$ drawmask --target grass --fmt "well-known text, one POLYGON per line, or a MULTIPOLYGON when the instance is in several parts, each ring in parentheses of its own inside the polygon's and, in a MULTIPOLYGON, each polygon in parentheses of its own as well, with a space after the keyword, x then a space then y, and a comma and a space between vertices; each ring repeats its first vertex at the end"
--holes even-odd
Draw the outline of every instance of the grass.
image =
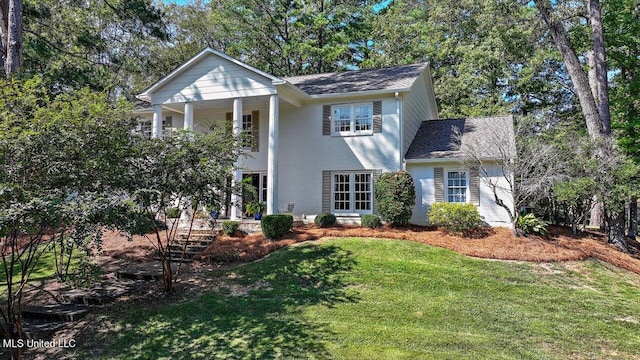
POLYGON ((129 310, 117 320, 101 346, 106 346, 102 358, 142 359, 205 358, 245 358, 432 359, 452 358, 543 359, 639 358, 640 276, 595 260, 579 262, 543 264, 489 261, 470 258, 450 251, 413 242, 351 238, 302 244, 281 249, 261 261, 231 270, 213 273, 211 280, 222 284, 217 289, 189 302, 167 306, 151 306, 129 310))
MULTIPOLYGON (((28 283, 33 283, 53 278, 56 274, 56 259, 52 250, 43 248, 46 245, 42 245, 38 250, 38 253, 42 252, 42 254, 33 268, 33 270, 30 275, 28 283)), ((0 267, 0 300, 6 300, 7 288, 6 275, 4 271, 4 267, 0 267)), ((19 285, 21 278, 21 270, 22 268, 20 262, 16 261, 14 271, 13 280, 14 292, 19 285)), ((74 272, 77 268, 81 257, 80 251, 74 250, 73 256, 69 270, 70 274, 74 272)))

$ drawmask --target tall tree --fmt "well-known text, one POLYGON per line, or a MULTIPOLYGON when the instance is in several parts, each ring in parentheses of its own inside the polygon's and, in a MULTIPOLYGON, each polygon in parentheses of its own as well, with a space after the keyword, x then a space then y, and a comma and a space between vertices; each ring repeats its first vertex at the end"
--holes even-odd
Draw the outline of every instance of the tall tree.
POLYGON ((161 11, 146 0, 25 0, 24 72, 42 74, 47 84, 53 89, 60 91, 69 88, 77 88, 88 86, 95 90, 107 90, 112 96, 130 95, 131 87, 137 76, 145 72, 150 59, 149 47, 154 46, 155 42, 167 39, 167 31, 164 25, 161 11))
POLYGON ((0 63, 3 65, 5 76, 8 77, 18 72, 22 64, 22 51, 23 41, 22 37, 23 31, 23 0, 0 0, 0 43, 2 43, 2 52, 0 55, 0 63))

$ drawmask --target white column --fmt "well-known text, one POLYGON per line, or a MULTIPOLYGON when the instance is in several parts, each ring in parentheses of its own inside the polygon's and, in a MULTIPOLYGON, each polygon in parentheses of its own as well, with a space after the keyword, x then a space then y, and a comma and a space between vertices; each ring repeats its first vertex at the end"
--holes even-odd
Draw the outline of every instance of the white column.
POLYGON ((189 102, 186 102, 184 106, 184 127, 183 125, 184 130, 193 130, 193 103, 189 102))
POLYGON ((162 106, 158 104, 153 105, 154 114, 153 112, 152 131, 152 138, 162 138, 163 134, 161 133, 163 132, 162 125, 162 106))
POLYGON ((277 191, 278 187, 278 176, 277 172, 278 166, 278 141, 279 119, 279 100, 278 95, 271 95, 269 105, 269 126, 267 164, 267 214, 276 214, 278 211, 277 205, 278 201, 277 191))
MULTIPOLYGON (((242 124, 243 102, 241 98, 236 98, 233 102, 233 135, 239 135, 242 130, 242 124)), ((231 199, 232 203, 231 212, 230 216, 232 220, 237 220, 242 217, 241 200, 240 194, 233 194, 231 199)), ((241 183, 242 179, 241 160, 239 156, 236 165, 237 169, 235 170, 233 178, 233 184, 234 186, 241 183)))

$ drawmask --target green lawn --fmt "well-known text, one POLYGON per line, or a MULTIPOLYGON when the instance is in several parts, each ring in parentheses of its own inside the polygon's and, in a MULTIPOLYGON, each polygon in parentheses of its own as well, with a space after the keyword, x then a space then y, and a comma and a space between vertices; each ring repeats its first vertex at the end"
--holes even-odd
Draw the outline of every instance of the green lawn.
POLYGON ((597 261, 560 264, 541 264, 491 261, 474 259, 446 250, 406 241, 340 239, 316 243, 306 243, 280 250, 262 261, 232 270, 211 274, 212 280, 221 278, 233 288, 204 295, 190 302, 166 307, 133 308, 118 320, 103 344, 107 352, 101 357, 126 359, 187 358, 253 358, 419 359, 545 359, 640 358, 640 277, 597 261), (243 295, 241 290, 254 289, 243 295))

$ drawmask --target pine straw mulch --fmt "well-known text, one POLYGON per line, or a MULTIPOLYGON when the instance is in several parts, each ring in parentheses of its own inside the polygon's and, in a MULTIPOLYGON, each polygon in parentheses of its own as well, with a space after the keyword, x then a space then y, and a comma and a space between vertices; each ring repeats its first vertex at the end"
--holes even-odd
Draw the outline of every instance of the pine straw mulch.
POLYGON ((352 237, 396 239, 414 241, 448 249, 473 257, 492 259, 541 262, 574 261, 594 258, 631 271, 640 274, 640 247, 636 241, 630 241, 631 252, 627 255, 606 243, 606 237, 601 234, 590 232, 585 232, 574 238, 569 229, 558 227, 550 227, 550 236, 542 238, 538 236, 516 237, 511 230, 502 228, 488 229, 481 233, 471 234, 466 237, 457 236, 446 232, 417 226, 371 229, 359 227, 344 227, 318 228, 313 226, 295 228, 281 240, 269 241, 259 233, 238 237, 220 236, 200 257, 201 261, 220 265, 225 264, 245 263, 259 259, 282 247, 301 242, 325 238, 352 237))

